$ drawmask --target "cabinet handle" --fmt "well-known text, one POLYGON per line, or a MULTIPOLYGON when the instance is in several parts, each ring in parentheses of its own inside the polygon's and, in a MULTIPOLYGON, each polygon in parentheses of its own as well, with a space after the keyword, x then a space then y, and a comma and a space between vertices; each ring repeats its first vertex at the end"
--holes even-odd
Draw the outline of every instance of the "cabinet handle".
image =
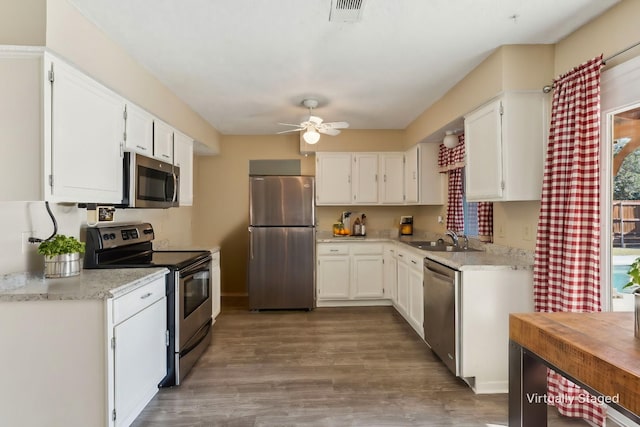
POLYGON ((146 147, 138 145, 136 145, 136 148, 146 151, 147 149, 146 147))
POLYGON ((403 258, 405 256, 402 254, 398 254, 398 256, 403 258))
POLYGON ((152 294, 153 293, 149 292, 145 294, 140 297, 140 299, 145 299, 151 296, 152 294))
POLYGON ((164 157, 168 159, 170 159, 170 156, 166 155, 167 154, 162 154, 162 157, 164 157))
POLYGON ((416 265, 417 265, 417 262, 415 260, 411 260, 412 263, 416 265))

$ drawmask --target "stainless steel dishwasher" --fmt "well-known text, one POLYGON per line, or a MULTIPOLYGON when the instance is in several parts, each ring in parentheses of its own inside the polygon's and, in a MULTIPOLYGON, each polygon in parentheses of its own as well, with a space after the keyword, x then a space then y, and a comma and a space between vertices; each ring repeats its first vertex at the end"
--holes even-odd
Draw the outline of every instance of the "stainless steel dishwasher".
POLYGON ((425 340, 435 354, 442 360, 452 373, 459 377, 460 370, 458 353, 460 343, 458 332, 459 316, 456 309, 459 301, 459 293, 460 272, 430 259, 424 258, 424 334, 425 340))

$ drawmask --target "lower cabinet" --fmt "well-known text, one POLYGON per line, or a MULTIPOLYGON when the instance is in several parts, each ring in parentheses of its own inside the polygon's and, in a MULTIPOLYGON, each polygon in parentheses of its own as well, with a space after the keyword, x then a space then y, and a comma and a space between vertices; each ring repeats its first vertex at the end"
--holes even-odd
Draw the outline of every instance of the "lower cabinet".
MULTIPOLYGON (((0 390, 0 426, 87 426, 104 427, 129 426, 158 391, 158 384, 166 376, 166 293, 165 276, 159 272, 140 279, 140 286, 126 293, 105 299, 53 299, 18 301, 0 301, 0 325, 11 325, 10 329, 0 327, 0 339, 8 350, 0 354, 0 364, 8 368, 3 371, 3 386, 0 390)), ((51 280, 68 281, 54 286, 91 287, 92 283, 84 283, 73 278, 51 280)))
POLYGON ((212 251, 212 270, 211 274, 212 278, 212 320, 215 322, 216 317, 220 314, 221 310, 221 268, 220 251, 212 251))
POLYGON ((397 296, 396 307, 398 311, 405 319, 421 338, 424 338, 423 317, 423 258, 408 251, 398 249, 397 256, 397 296))
POLYGON ((393 305, 396 306, 397 302, 397 250, 395 244, 385 244, 384 249, 383 261, 384 281, 384 294, 386 298, 390 299, 393 305))
POLYGON ((375 242, 368 243, 360 242, 355 243, 346 242, 342 243, 317 243, 317 306, 326 306, 389 304, 385 299, 383 265, 383 244, 375 242))

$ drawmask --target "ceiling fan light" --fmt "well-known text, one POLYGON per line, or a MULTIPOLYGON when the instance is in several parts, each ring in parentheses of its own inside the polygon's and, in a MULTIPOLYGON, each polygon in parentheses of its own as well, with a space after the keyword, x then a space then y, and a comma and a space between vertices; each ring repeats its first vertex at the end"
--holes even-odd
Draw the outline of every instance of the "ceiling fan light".
POLYGON ((459 140, 457 136, 452 132, 454 131, 446 131, 446 134, 443 140, 443 143, 445 147, 449 148, 453 148, 457 146, 459 142, 459 140))
POLYGON ((308 129, 303 133, 303 138, 307 144, 315 144, 319 141, 320 137, 320 134, 314 129, 308 129))

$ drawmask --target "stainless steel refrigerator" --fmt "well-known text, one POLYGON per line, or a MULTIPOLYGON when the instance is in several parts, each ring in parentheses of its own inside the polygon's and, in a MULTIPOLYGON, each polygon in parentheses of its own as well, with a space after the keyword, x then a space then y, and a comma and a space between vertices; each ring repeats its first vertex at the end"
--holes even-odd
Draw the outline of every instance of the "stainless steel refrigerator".
POLYGON ((249 308, 253 310, 272 309, 313 309, 315 298, 315 193, 314 178, 307 176, 250 176, 249 228, 249 252, 248 275, 249 308))

